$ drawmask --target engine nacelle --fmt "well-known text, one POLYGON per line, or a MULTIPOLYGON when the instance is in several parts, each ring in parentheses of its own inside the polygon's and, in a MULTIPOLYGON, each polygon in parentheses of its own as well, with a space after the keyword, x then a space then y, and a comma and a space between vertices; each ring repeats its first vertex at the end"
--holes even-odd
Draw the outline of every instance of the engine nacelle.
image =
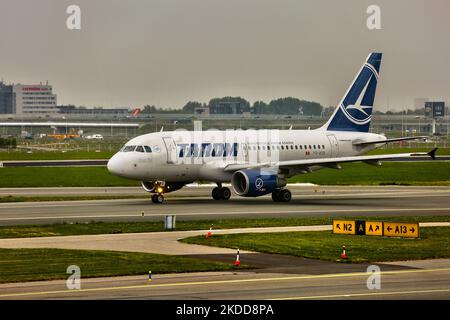
POLYGON ((153 193, 155 189, 155 182, 151 181, 142 181, 141 184, 144 190, 148 192, 153 193))
POLYGON ((235 193, 240 196, 249 197, 256 197, 268 194, 273 192, 277 187, 281 187, 285 185, 284 179, 279 179, 277 173, 271 171, 267 171, 256 169, 252 169, 250 170, 241 170, 234 173, 232 177, 231 183, 235 193))
POLYGON ((152 193, 167 193, 175 191, 180 189, 187 183, 181 182, 168 182, 162 183, 154 181, 142 181, 142 183, 141 184, 145 191, 152 193), (162 192, 161 192, 157 189, 162 188, 162 192))

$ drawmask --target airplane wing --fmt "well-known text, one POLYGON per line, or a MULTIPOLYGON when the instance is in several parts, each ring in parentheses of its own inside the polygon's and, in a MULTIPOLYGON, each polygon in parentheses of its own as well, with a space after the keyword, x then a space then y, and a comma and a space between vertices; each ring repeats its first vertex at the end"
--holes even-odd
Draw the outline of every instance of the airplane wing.
POLYGON ((361 146, 373 144, 385 143, 401 141, 412 140, 421 139, 425 139, 429 137, 427 136, 416 136, 414 137, 409 137, 395 138, 383 140, 371 140, 373 141, 357 140, 353 141, 352 144, 357 146, 361 146))
POLYGON ((358 162, 365 162, 369 164, 375 164, 379 165, 381 160, 400 158, 411 158, 415 157, 430 156, 434 161, 437 148, 436 148, 427 153, 423 152, 380 155, 358 156, 346 157, 330 158, 310 159, 294 160, 274 162, 270 162, 255 164, 230 164, 224 167, 224 171, 228 172, 232 172, 245 169, 271 168, 276 167, 280 168, 297 167, 323 166, 326 167, 339 168, 339 163, 358 162))

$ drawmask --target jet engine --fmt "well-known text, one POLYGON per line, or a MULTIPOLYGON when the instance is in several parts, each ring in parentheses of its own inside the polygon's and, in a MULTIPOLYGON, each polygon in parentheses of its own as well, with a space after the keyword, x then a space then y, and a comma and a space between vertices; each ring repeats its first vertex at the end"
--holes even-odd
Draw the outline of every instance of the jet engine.
POLYGON ((241 170, 234 173, 231 181, 233 189, 236 194, 240 196, 249 197, 256 197, 264 195, 271 193, 276 189, 285 186, 286 184, 285 180, 279 178, 276 172, 271 171, 267 171, 256 169, 251 169, 247 170, 241 170))

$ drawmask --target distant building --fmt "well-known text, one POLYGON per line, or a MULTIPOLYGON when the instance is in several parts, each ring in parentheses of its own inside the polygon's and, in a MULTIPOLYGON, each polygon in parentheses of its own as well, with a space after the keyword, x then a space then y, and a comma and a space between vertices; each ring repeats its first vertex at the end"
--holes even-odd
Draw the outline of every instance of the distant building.
POLYGON ((415 110, 419 109, 423 109, 425 107, 425 103, 429 101, 429 99, 427 98, 415 98, 414 101, 414 108, 415 110))
POLYGON ((129 114, 129 108, 102 108, 98 107, 96 108, 76 107, 73 105, 62 105, 57 107, 59 114, 74 115, 104 115, 121 116, 125 116, 129 114))
POLYGON ((13 90, 13 86, 11 85, 6 85, 2 82, 0 82, 0 114, 14 114, 15 112, 15 94, 13 90))
POLYGON ((212 114, 243 114, 244 112, 248 112, 250 111, 248 106, 241 102, 237 102, 229 101, 231 102, 226 102, 220 101, 222 102, 217 102, 210 105, 209 109, 209 113, 212 114))
POLYGON ((15 94, 15 114, 53 114, 58 112, 57 105, 57 95, 52 93, 52 86, 39 84, 40 85, 27 85, 17 84, 13 86, 13 91, 15 94))
POLYGON ((205 106, 200 106, 202 107, 198 107, 194 109, 194 114, 198 115, 202 115, 205 116, 209 115, 210 111, 209 107, 205 106))

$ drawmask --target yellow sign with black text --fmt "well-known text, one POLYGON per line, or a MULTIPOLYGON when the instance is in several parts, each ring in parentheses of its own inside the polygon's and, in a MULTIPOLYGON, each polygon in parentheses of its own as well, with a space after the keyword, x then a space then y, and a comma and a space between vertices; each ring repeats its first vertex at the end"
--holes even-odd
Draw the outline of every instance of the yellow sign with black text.
POLYGON ((417 223, 402 223, 388 222, 384 222, 383 229, 383 235, 385 236, 396 237, 401 237, 418 238, 419 236, 419 224, 417 223))
POLYGON ((333 220, 333 233, 336 234, 357 235, 380 236, 396 237, 417 238, 420 236, 419 223, 409 223, 387 222, 364 221, 360 220, 333 220))
POLYGON ((367 235, 378 236, 382 236, 383 234, 383 222, 372 222, 366 221, 365 226, 365 234, 367 235))
POLYGON ((333 220, 333 233, 340 234, 344 234, 353 235, 357 232, 356 231, 355 221, 337 220, 333 220))

